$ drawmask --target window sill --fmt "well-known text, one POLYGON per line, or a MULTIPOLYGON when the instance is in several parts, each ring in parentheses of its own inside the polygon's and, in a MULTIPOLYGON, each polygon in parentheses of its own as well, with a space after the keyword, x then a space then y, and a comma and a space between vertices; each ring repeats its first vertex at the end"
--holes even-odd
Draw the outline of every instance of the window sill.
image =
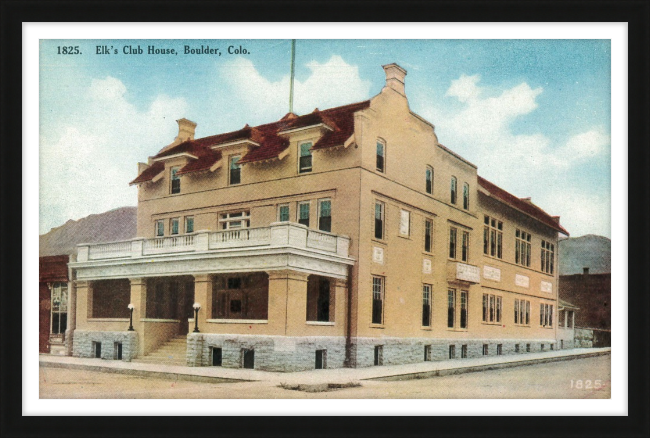
POLYGON ((373 240, 371 241, 379 244, 386 245, 387 245, 387 241, 378 239, 373 237, 371 240, 373 240))
POLYGON ((422 326, 421 329, 422 330, 428 331, 432 331, 432 327, 426 326, 422 326))
POLYGON ((182 320, 170 319, 166 319, 148 318, 141 318, 140 321, 143 322, 150 322, 169 323, 180 323, 181 321, 182 320))
POLYGON ((383 329, 386 327, 382 324, 372 324, 371 322, 370 327, 371 328, 383 329))
POLYGON ((409 235, 398 234, 397 237, 403 238, 404 239, 411 240, 411 236, 409 235))
POLYGON ((129 322, 130 318, 88 318, 87 321, 90 322, 129 322))
POLYGON ((466 328, 455 328, 447 327, 447 331, 458 332, 468 332, 468 329, 466 328))
POLYGON ((306 321, 307 326, 308 325, 321 326, 335 326, 335 322, 333 321, 306 321))
POLYGON ((208 323, 235 324, 268 324, 268 320, 260 320, 254 319, 256 320, 238 319, 207 319, 206 322, 208 323))

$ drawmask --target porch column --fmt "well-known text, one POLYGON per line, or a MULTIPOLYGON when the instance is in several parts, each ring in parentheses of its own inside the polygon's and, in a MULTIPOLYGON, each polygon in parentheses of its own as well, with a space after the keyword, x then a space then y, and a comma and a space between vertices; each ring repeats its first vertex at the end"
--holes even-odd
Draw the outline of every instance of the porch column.
POLYGON ((575 311, 572 311, 571 314, 571 328, 574 329, 575 327, 575 311))
POLYGON ((334 315, 336 324, 339 327, 346 327, 347 323, 346 319, 347 309, 347 280, 337 279, 332 279, 334 291, 334 309, 330 308, 330 313, 334 315))
POLYGON ((67 326, 65 336, 66 355, 71 356, 73 351, 73 343, 74 331, 76 327, 76 286, 74 280, 70 280, 67 284, 68 284, 68 293, 67 326))
MULTIPOLYGON (((212 319, 212 275, 195 275, 194 296, 194 303, 198 302, 201 306, 198 316, 198 327, 201 332, 206 331, 207 319, 212 319)), ((189 333, 192 333, 194 329, 194 324, 191 324, 189 328, 189 333)))
POLYGON ((81 328, 87 325, 87 321, 92 313, 92 286, 90 281, 74 281, 76 292, 76 298, 75 311, 76 315, 75 320, 75 324, 81 328))
POLYGON ((273 271, 269 272, 269 305, 268 315, 269 327, 274 334, 278 334, 290 336, 299 336, 303 334, 306 321, 307 295, 307 285, 308 275, 300 272, 287 270, 283 271, 273 271))
POLYGON ((568 315, 569 311, 566 309, 563 311, 564 315, 564 328, 568 329, 569 328, 568 323, 568 315))
POLYGON ((145 278, 129 278, 131 287, 130 294, 130 304, 134 305, 133 314, 133 326, 138 335, 138 356, 143 356, 144 354, 145 343, 144 334, 144 322, 140 320, 146 317, 146 311, 147 283, 145 278))

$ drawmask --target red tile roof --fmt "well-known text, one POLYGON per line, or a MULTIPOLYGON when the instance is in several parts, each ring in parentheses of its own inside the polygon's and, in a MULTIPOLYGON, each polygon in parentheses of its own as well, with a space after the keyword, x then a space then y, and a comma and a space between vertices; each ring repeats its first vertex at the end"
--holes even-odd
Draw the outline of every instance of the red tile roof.
POLYGON ((559 224, 559 217, 556 219, 534 204, 532 202, 523 200, 513 195, 490 182, 478 175, 478 180, 479 186, 486 190, 491 196, 515 209, 520 211, 550 227, 555 230, 560 232, 569 237, 569 232, 559 224))
MULTIPOLYGON (((320 111, 317 109, 310 114, 299 116, 289 112, 279 121, 254 127, 246 126, 240 130, 187 141, 177 145, 164 147, 154 158, 161 158, 183 153, 187 153, 196 156, 177 173, 182 174, 206 170, 222 158, 221 152, 212 150, 211 147, 239 140, 249 140, 260 145, 252 147, 249 151, 239 162, 241 164, 277 158, 289 145, 288 139, 283 136, 277 135, 282 131, 321 124, 325 124, 334 130, 325 133, 311 149, 315 150, 342 145, 354 133, 354 120, 353 113, 368 108, 370 101, 366 101, 320 111)), ((165 168, 162 162, 155 162, 152 166, 144 170, 131 184, 136 184, 151 180, 165 168)))
POLYGON ((69 256, 65 255, 58 255, 56 256, 45 256, 39 258, 39 282, 68 282, 68 269, 67 264, 69 260, 69 256))

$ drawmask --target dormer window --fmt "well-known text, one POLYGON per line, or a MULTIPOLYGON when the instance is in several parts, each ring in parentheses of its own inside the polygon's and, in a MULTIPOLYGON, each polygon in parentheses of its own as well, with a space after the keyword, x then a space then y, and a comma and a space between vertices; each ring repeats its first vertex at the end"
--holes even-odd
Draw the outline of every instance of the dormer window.
POLYGON ((300 151, 299 162, 299 173, 311 172, 312 168, 312 155, 310 150, 312 146, 312 142, 307 142, 305 143, 301 143, 299 147, 300 151))
POLYGON ((180 167, 172 167, 170 172, 171 178, 171 194, 177 194, 181 192, 181 183, 180 178, 177 173, 180 169, 180 167))
POLYGON ((235 185, 240 184, 241 180, 241 165, 238 163, 241 157, 240 155, 230 157, 229 185, 235 185))

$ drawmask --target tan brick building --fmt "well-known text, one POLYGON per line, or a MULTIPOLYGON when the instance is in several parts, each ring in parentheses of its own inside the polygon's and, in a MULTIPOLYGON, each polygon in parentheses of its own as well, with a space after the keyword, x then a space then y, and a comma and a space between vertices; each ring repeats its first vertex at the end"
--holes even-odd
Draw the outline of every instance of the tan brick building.
POLYGON ((325 367, 367 366, 553 349, 556 342, 557 280, 557 234, 568 234, 554 218, 525 199, 517 198, 477 175, 477 167, 440 144, 432 124, 410 111, 404 85, 406 71, 394 64, 385 66, 386 86, 371 100, 299 116, 290 113, 276 122, 195 140, 195 123, 181 118, 177 139, 138 167, 138 237, 132 241, 80 246, 75 264, 77 301, 74 355, 162 361, 173 353, 190 366, 216 365, 288 371, 325 367), (133 306, 133 331, 129 329, 129 305, 133 306))

